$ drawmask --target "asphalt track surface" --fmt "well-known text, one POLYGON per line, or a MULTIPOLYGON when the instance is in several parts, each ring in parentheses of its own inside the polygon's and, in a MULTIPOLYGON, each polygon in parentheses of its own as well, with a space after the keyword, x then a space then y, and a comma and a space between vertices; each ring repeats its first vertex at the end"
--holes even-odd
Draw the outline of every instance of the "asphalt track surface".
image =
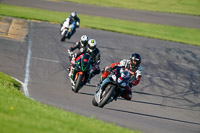
POLYGON ((29 71, 29 80, 28 89, 30 97, 39 101, 83 115, 95 117, 99 119, 125 127, 141 130, 146 133, 184 133, 199 133, 200 129, 200 101, 199 96, 200 90, 200 47, 177 43, 141 37, 127 35, 99 30, 80 28, 70 41, 60 42, 59 29, 59 25, 51 24, 45 22, 41 23, 30 22, 29 33, 26 42, 19 42, 0 38, 0 70, 22 81, 23 82, 25 78, 27 50, 31 42, 31 53, 29 71), (95 84, 99 81, 100 74, 93 78, 91 84, 83 87, 77 95, 71 91, 71 87, 66 68, 69 64, 66 51, 74 42, 80 39, 84 33, 97 40, 99 49, 101 50, 102 58, 101 68, 113 62, 117 62, 124 58, 127 58, 134 50, 142 55, 143 76, 140 84, 133 88, 133 99, 130 101, 119 99, 107 105, 102 109, 94 107, 91 102, 95 88, 95 84))

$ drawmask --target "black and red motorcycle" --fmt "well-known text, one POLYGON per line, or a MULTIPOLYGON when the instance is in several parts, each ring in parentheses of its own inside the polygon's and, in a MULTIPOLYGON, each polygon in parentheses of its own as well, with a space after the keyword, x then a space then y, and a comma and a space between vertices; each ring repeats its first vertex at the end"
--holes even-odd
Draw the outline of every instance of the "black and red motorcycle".
POLYGON ((73 56, 72 60, 75 60, 75 66, 73 70, 72 69, 69 71, 73 71, 71 76, 69 77, 72 85, 72 89, 75 93, 79 93, 78 92, 87 82, 90 75, 90 72, 92 68, 91 60, 91 56, 87 53, 83 54, 81 54, 81 55, 75 58, 73 56))

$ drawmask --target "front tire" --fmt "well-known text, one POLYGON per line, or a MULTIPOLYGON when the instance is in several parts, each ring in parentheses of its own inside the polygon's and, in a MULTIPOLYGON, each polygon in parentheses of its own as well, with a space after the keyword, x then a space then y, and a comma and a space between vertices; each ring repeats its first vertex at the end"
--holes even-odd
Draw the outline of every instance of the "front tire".
POLYGON ((65 33, 61 38, 61 40, 59 41, 64 42, 66 38, 65 35, 65 33))
POLYGON ((98 104, 93 96, 92 103, 94 106, 98 106, 98 104))
POLYGON ((71 37, 71 33, 72 33, 71 29, 68 29, 65 36, 66 36, 67 39, 70 39, 71 37))
POLYGON ((112 86, 107 86, 103 92, 101 93, 104 95, 101 95, 101 99, 98 105, 98 107, 102 108, 106 105, 113 95, 113 94, 115 90, 115 86, 111 85, 112 86), (108 87, 110 88, 107 88, 108 87), (103 94, 104 93, 106 94, 103 94))
POLYGON ((60 41, 64 42, 66 38, 67 30, 65 30, 64 34, 62 36, 60 41))
POLYGON ((83 83, 82 80, 84 75, 79 74, 77 79, 76 82, 74 90, 75 93, 79 93, 78 92, 81 88, 83 83))

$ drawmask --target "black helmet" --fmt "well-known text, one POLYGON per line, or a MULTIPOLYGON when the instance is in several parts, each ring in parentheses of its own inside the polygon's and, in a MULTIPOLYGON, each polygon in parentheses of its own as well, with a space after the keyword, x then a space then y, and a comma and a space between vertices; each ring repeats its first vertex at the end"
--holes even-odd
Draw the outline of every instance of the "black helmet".
POLYGON ((141 57, 138 53, 134 53, 130 55, 130 63, 132 67, 138 67, 140 65, 141 61, 141 57), (134 60, 136 63, 136 64, 133 62, 134 60))

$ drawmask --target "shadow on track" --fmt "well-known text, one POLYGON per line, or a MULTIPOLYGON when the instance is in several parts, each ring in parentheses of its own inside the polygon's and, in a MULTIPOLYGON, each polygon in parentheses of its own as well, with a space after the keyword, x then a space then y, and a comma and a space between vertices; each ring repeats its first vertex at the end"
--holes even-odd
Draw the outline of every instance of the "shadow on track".
POLYGON ((91 96, 94 96, 94 94, 82 92, 79 92, 79 94, 91 96))
POLYGON ((132 100, 132 102, 140 103, 144 104, 148 104, 156 106, 161 106, 171 108, 181 109, 186 110, 195 111, 199 112, 199 110, 190 109, 186 108, 179 107, 167 105, 155 103, 153 103, 142 101, 132 100))
MULTIPOLYGON (((184 110, 197 111, 199 112, 199 110, 191 109, 180 107, 173 106, 157 103, 149 102, 136 100, 132 100, 129 102, 140 103, 154 106, 158 106, 172 108, 180 109, 184 110)), ((94 95, 93 93, 79 92, 79 94, 91 96, 95 96, 94 95)), ((140 93, 147 95, 157 96, 162 97, 166 97, 161 95, 156 95, 147 93, 139 92, 140 93)), ((124 99, 120 97, 121 98, 119 98, 116 100, 128 101, 124 99)), ((87 85, 85 86, 95 87, 95 85, 87 85)), ((135 93, 137 92, 132 92, 135 93)), ((169 97, 172 98, 174 97, 169 97)))
POLYGON ((106 108, 106 109, 118 112, 128 113, 129 114, 142 116, 154 118, 160 119, 173 121, 185 123, 196 125, 200 125, 200 123, 193 122, 189 121, 180 120, 171 118, 158 116, 147 114, 140 113, 134 112, 123 110, 110 108, 106 108))

